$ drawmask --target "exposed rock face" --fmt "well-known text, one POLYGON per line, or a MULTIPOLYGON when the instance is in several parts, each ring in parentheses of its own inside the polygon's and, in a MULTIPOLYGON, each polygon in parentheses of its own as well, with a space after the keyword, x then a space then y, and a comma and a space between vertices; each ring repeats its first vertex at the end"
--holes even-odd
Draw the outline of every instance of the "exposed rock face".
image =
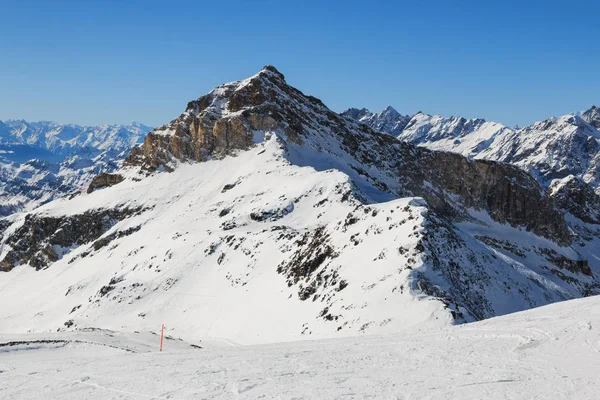
POLYGON ((92 193, 94 190, 112 186, 117 184, 123 181, 125 179, 121 175, 117 174, 103 173, 94 178, 87 189, 87 193, 92 193))
MULTIPOLYGON (((277 115, 282 110, 274 108, 269 100, 283 94, 293 95, 291 88, 285 84, 284 76, 273 67, 267 66, 256 76, 245 81, 223 85, 195 101, 189 102, 185 112, 177 119, 166 125, 151 131, 146 137, 141 147, 134 149, 126 161, 126 165, 140 165, 149 170, 154 170, 162 166, 168 171, 173 169, 175 160, 180 162, 191 161, 204 161, 211 157, 219 158, 231 153, 231 151, 247 149, 253 142, 252 132, 279 128, 283 126, 273 117, 285 118, 285 115, 277 115), (281 93, 282 89, 289 93, 281 93), (225 103, 222 99, 229 99, 225 103)), ((294 118, 289 118, 292 126, 294 118)))
POLYGON ((27 264, 38 270, 47 267, 67 253, 74 247, 85 244, 98 238, 119 221, 140 211, 140 209, 126 209, 91 210, 83 214, 68 216, 55 217, 32 214, 27 215, 23 224, 11 235, 7 239, 5 243, 11 247, 0 263, 0 271, 9 271, 17 265, 27 264))
POLYGON ((600 224, 600 196, 596 194, 592 188, 581 179, 571 175, 561 180, 554 181, 548 190, 551 196, 560 208, 570 213, 584 222, 594 224, 600 224))
POLYGON ((583 274, 589 276, 593 275, 587 260, 572 260, 559 254, 554 251, 547 249, 541 249, 540 252, 542 254, 555 265, 559 268, 572 272, 576 274, 583 274))
POLYGON ((518 168, 510 165, 481 160, 470 160, 457 154, 444 152, 433 152, 421 148, 414 151, 419 154, 400 170, 400 174, 413 193, 424 197, 433 208, 444 215, 452 216, 461 211, 461 205, 487 211, 494 220, 516 226, 521 226, 541 236, 551 238, 563 245, 570 245, 571 239, 567 225, 562 215, 556 208, 552 199, 545 195, 542 188, 535 179, 518 168), (458 204, 455 197, 448 196, 449 193, 460 197, 458 204))

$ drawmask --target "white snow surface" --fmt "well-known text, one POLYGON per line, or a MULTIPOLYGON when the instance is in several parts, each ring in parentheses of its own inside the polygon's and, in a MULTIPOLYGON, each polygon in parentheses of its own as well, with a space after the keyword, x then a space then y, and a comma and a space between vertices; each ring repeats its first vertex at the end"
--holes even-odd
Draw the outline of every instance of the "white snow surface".
POLYGON ((398 334, 245 346, 224 347, 224 342, 193 343, 204 348, 198 349, 173 337, 165 341, 163 352, 158 352, 158 326, 153 335, 146 332, 87 331, 52 334, 0 335, 0 397, 6 400, 51 398, 56 399, 331 399, 488 399, 597 399, 600 383, 600 298, 596 297, 572 300, 467 325, 455 326, 427 332, 414 328, 398 334), (55 340, 45 344, 41 340, 55 340))
MULTIPOLYGON (((578 256, 573 250, 519 229, 494 222, 485 212, 473 213, 473 223, 458 224, 455 228, 432 225, 426 203, 420 198, 398 198, 364 206, 349 194, 354 183, 340 170, 300 167, 287 159, 302 159, 306 165, 318 164, 312 153, 288 145, 286 154, 277 135, 269 133, 255 147, 224 159, 195 164, 182 163, 173 173, 157 173, 140 180, 135 170, 121 170, 129 178, 117 185, 69 199, 61 199, 35 209, 35 215, 61 217, 97 210, 140 207, 146 210, 116 223, 103 237, 134 230, 95 250, 93 243, 54 249, 61 258, 40 272, 24 264, 0 275, 0 297, 12 305, 0 309, 1 331, 19 333, 94 328, 117 330, 148 330, 164 322, 172 334, 191 342, 219 337, 245 344, 396 332, 417 326, 426 331, 453 324, 452 311, 463 315, 466 321, 508 313, 580 296, 579 281, 592 284, 594 279, 564 270, 556 276, 553 264, 538 251, 543 248, 571 258, 578 256), (336 253, 294 283, 293 272, 277 270, 305 251, 316 229, 322 229, 321 244, 336 253), (430 249, 438 259, 459 262, 462 287, 449 281, 448 273, 434 268, 418 245, 424 234, 436 236, 430 249), (453 294, 460 301, 459 308, 424 293, 423 278, 440 290, 453 294), (303 299, 299 295, 309 287, 316 288, 303 299)), ((5 237, 20 226, 26 215, 15 215, 5 237)), ((600 270, 600 260, 590 260, 592 271, 600 270)), ((3 243, 0 249, 2 258, 11 247, 3 243)), ((308 255, 302 265, 311 265, 308 255)))
POLYGON ((36 214, 52 216, 73 215, 96 209, 141 206, 150 210, 118 223, 105 235, 141 226, 139 231, 119 239, 87 257, 81 257, 91 246, 82 246, 62 252, 63 258, 41 272, 24 265, 0 276, 0 291, 5 299, 15 296, 21 299, 16 306, 0 310, 1 329, 13 332, 48 331, 72 318, 79 327, 145 329, 164 322, 187 340, 201 340, 212 337, 224 337, 246 344, 355 334, 359 332, 390 332, 420 324, 432 327, 451 324, 451 316, 442 303, 409 292, 411 270, 405 268, 411 253, 399 254, 397 247, 413 249, 418 241, 417 232, 423 229, 425 207, 420 199, 404 198, 372 206, 379 213, 370 219, 359 221, 346 230, 341 226, 356 204, 339 201, 350 186, 347 175, 333 169, 320 172, 308 167, 297 167, 283 160, 277 138, 273 135, 262 145, 233 157, 192 165, 182 163, 174 173, 157 174, 139 181, 128 180, 110 188, 68 199, 58 200, 36 209, 36 214), (288 286, 285 276, 277 272, 277 266, 290 258, 301 235, 318 226, 325 226, 327 231, 339 231, 330 238, 335 249, 341 249, 331 273, 343 268, 338 283, 319 289, 320 301, 299 300, 297 285, 288 286), (366 235, 356 244, 352 244, 355 233, 379 229, 377 225, 385 226, 384 235, 366 235), (116 288, 105 297, 99 291, 113 279, 117 280, 116 288), (265 221, 251 220, 252 211, 269 215, 265 221), (319 317, 326 306, 334 321, 319 317), (278 240, 279 235, 293 235, 292 240, 278 240), (385 259, 373 261, 382 254, 389 253, 385 259), (342 279, 349 285, 339 291, 342 279), (314 205, 319 202, 327 204, 321 208, 314 205), (226 191, 226 185, 236 185, 226 191))

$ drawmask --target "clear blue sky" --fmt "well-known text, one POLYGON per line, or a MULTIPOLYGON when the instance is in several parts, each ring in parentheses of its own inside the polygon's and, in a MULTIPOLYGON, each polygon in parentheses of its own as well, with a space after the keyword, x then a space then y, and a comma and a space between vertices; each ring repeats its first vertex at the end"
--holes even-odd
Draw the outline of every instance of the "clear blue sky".
POLYGON ((594 104, 600 105, 600 6, 598 1, 493 1, 408 1, 224 1, 0 0, 0 119, 20 118, 85 124, 141 122, 152 125, 164 124, 183 112, 187 101, 200 97, 218 84, 251 76, 266 64, 274 64, 287 78, 288 82, 306 93, 319 97, 336 112, 353 106, 379 110, 390 104, 403 113, 423 112, 474 117, 522 125, 551 116, 585 109, 594 104))

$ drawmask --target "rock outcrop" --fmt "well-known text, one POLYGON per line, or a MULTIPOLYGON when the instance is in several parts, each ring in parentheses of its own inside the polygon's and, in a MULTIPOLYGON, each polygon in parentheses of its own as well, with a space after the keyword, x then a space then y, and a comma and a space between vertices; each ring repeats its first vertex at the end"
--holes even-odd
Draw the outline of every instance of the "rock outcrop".
POLYGON ((38 270, 45 268, 62 257, 74 248, 92 241, 98 238, 111 228, 115 223, 137 213, 142 210, 125 208, 121 209, 91 210, 82 214, 56 217, 33 214, 26 215, 24 223, 6 239, 5 244, 11 246, 9 250, 0 262, 0 271, 9 271, 18 265, 28 265, 38 270))
POLYGON ((103 188, 112 186, 122 182, 124 179, 122 175, 116 174, 107 173, 103 173, 93 178, 87 190, 87 193, 91 193, 95 190, 103 188))
POLYGON ((487 211, 494 220, 514 226, 523 227, 541 236, 549 238, 565 246, 571 244, 571 236, 563 216, 556 208, 552 199, 544 193, 543 189, 535 179, 518 168, 510 165, 482 160, 470 160, 455 153, 443 152, 435 152, 420 148, 415 150, 417 156, 404 164, 400 174, 407 187, 416 195, 423 196, 436 211, 451 218, 467 218, 466 207, 487 211))
POLYGON ((283 88, 291 90, 285 83, 284 76, 273 67, 267 66, 258 75, 243 82, 223 85, 197 100, 188 103, 186 111, 178 118, 167 125, 157 128, 149 133, 140 147, 134 149, 126 160, 125 165, 140 165, 145 169, 152 171, 162 167, 169 171, 173 170, 175 161, 204 161, 210 158, 220 158, 234 151, 247 149, 253 142, 253 131, 263 131, 280 127, 276 119, 277 115, 271 116, 272 109, 269 100, 280 95, 279 91, 283 88))
POLYGON ((600 224, 600 196, 586 183, 581 179, 571 175, 561 180, 557 180, 552 183, 548 189, 548 192, 555 201, 558 207, 570 213, 582 221, 591 224, 600 224))

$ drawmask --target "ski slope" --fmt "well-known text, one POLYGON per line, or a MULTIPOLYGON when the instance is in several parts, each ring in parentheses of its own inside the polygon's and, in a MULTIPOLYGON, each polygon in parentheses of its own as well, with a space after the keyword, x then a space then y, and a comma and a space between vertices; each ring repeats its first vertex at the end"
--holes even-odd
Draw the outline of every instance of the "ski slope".
POLYGON ((63 250, 61 258, 52 267, 38 271, 30 267, 20 268, 0 276, 0 298, 20 298, 14 305, 0 310, 0 330, 18 333, 52 331, 69 328, 98 327, 115 330, 146 330, 165 322, 169 333, 191 340, 225 336, 239 343, 254 344, 362 333, 387 333, 417 324, 436 326, 451 324, 451 318, 443 303, 393 287, 410 284, 410 269, 399 270, 411 253, 385 250, 415 247, 424 217, 423 205, 415 198, 400 199, 371 206, 378 214, 360 212, 355 223, 348 227, 342 225, 357 204, 339 200, 349 188, 348 176, 336 171, 318 172, 311 168, 299 168, 281 160, 281 150, 274 136, 260 145, 235 157, 191 165, 183 165, 171 174, 160 174, 138 181, 131 181, 100 191, 54 202, 38 209, 44 216, 79 215, 88 210, 110 209, 121 205, 149 210, 116 223, 109 232, 117 232, 140 228, 85 256, 87 245, 63 250), (335 260, 344 271, 333 270, 329 275, 339 274, 348 284, 342 291, 334 284, 319 286, 320 300, 300 300, 297 285, 288 285, 286 276, 277 271, 278 265, 292 258, 299 247, 297 241, 318 222, 337 234, 330 240, 340 254, 335 260), (364 235, 375 222, 382 226, 381 234, 364 235), (274 216, 258 221, 251 219, 251 213, 274 216), (368 268, 383 250, 391 254, 368 268), (350 241, 358 232, 364 236, 359 244, 350 241))
POLYGON ((330 399, 334 398, 353 399, 371 398, 384 399, 598 399, 600 383, 600 296, 564 302, 471 324, 424 332, 414 328, 390 336, 369 336, 251 346, 223 347, 226 342, 194 343, 205 347, 200 350, 175 339, 166 340, 164 353, 157 352, 158 336, 147 333, 121 333, 104 331, 64 332, 49 334, 0 335, 0 398, 5 399, 254 399, 330 399), (8 341, 39 340, 43 338, 73 342, 5 346, 8 341))

